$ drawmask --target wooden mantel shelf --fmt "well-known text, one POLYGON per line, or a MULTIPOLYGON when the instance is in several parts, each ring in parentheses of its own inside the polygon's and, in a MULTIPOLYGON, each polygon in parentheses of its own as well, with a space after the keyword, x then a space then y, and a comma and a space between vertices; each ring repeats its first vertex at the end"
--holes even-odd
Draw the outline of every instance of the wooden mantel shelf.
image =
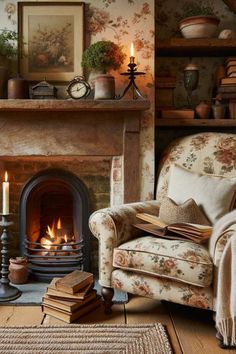
POLYGON ((70 111, 74 112, 79 111, 130 111, 142 111, 146 110, 150 108, 150 101, 146 100, 77 100, 71 100, 73 99, 63 100, 58 99, 52 100, 46 100, 24 99, 10 100, 12 99, 0 99, 0 112, 19 111, 70 111))

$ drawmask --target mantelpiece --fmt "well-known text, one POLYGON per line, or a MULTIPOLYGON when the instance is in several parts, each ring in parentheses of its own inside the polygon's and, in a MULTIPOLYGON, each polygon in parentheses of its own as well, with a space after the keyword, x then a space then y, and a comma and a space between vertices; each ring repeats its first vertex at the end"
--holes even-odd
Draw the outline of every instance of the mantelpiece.
POLYGON ((143 111, 149 109, 151 103, 147 100, 29 100, 1 100, 0 102, 0 157, 30 157, 47 158, 81 156, 85 159, 98 159, 109 158, 111 162, 111 181, 110 200, 112 205, 140 200, 140 118, 143 111))
POLYGON ((141 177, 140 164, 141 149, 140 144, 140 122, 144 111, 149 109, 150 104, 148 100, 109 100, 104 101, 86 100, 4 100, 0 101, 0 175, 4 175, 4 170, 8 170, 11 182, 11 191, 10 200, 15 226, 14 233, 18 234, 18 221, 19 211, 18 207, 21 193, 25 186, 32 177, 48 169, 62 169, 76 175, 86 186, 89 192, 91 205, 91 211, 110 204, 115 205, 125 202, 134 202, 140 200, 140 181, 141 177))
POLYGON ((74 112, 78 111, 86 111, 90 112, 94 111, 99 112, 103 111, 106 112, 113 111, 111 112, 132 111, 141 111, 146 110, 150 108, 150 102, 147 100, 77 100, 40 100, 24 99, 14 100, 0 99, 0 112, 7 111, 52 111, 56 112, 65 111, 70 111, 74 112))

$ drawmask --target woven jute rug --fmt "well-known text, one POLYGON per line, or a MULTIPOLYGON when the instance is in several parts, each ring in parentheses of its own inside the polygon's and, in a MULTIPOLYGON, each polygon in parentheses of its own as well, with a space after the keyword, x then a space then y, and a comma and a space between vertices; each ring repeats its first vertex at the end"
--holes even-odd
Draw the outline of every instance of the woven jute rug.
POLYGON ((71 354, 173 354, 169 340, 164 326, 158 322, 154 324, 140 325, 107 325, 103 324, 87 325, 80 325, 74 324, 62 326, 44 326, 18 327, 0 327, 0 353, 5 354, 9 353, 14 354, 71 354))

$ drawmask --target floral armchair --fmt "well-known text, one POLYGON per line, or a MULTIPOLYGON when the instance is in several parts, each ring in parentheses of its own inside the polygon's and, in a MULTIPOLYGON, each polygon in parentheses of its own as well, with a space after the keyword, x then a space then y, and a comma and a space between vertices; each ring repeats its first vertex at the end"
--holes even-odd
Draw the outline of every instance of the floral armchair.
POLYGON ((133 226, 137 221, 136 214, 142 212, 158 215, 159 207, 163 199, 168 193, 168 187, 170 171, 170 166, 175 163, 190 171, 194 171, 202 173, 229 177, 236 176, 236 134, 220 133, 199 133, 194 135, 183 137, 172 142, 163 153, 159 168, 157 185, 156 200, 126 204, 96 211, 90 217, 89 224, 91 232, 99 240, 99 281, 101 285, 107 313, 111 312, 113 289, 118 289, 130 293, 173 302, 199 308, 214 310, 215 306, 217 275, 217 270, 224 247, 228 239, 227 234, 218 239, 213 257, 211 257, 207 245, 185 241, 164 239, 149 235, 133 226))

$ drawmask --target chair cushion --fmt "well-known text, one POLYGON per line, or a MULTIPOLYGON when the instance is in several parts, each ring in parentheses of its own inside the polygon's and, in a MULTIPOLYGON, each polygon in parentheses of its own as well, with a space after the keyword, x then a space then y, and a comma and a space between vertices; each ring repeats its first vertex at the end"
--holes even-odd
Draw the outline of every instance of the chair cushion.
POLYGON ((220 218, 231 210, 234 206, 236 186, 236 176, 232 177, 226 177, 207 174, 197 173, 177 165, 173 164, 171 167, 168 192, 168 196, 178 204, 185 202, 188 198, 193 198, 202 209, 212 224, 213 224, 220 218))
POLYGON ((168 224, 177 223, 192 223, 206 225, 210 225, 209 221, 195 201, 195 200, 191 198, 180 204, 175 203, 171 198, 165 197, 160 206, 159 215, 160 219, 164 221, 168 224))
POLYGON ((125 243, 114 249, 113 266, 117 268, 126 269, 131 271, 135 271, 173 279, 186 283, 202 287, 205 287, 210 285, 212 281, 213 267, 212 261, 206 248, 202 245, 187 241, 169 240, 158 238, 151 236, 144 236, 125 243))
POLYGON ((170 166, 175 163, 184 167, 191 171, 202 173, 211 174, 229 177, 233 177, 236 176, 236 134, 213 132, 203 132, 179 138, 171 142, 162 154, 160 162, 158 166, 158 170, 156 196, 156 200, 161 204, 163 197, 167 196, 170 172, 170 166))

